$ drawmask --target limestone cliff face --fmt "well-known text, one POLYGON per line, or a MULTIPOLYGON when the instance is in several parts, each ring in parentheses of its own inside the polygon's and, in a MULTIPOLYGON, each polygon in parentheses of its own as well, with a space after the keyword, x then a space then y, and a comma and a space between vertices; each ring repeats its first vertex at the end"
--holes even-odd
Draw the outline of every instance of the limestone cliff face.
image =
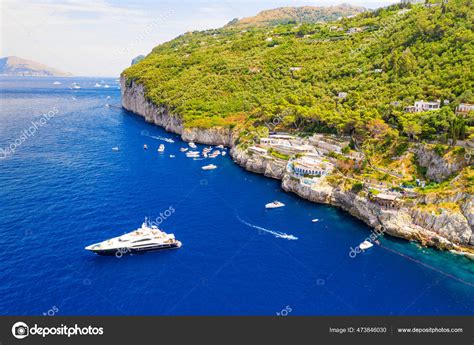
POLYGON ((437 182, 441 182, 442 181, 454 173, 460 170, 468 165, 468 161, 461 157, 458 159, 452 161, 448 161, 442 157, 437 154, 433 149, 429 148, 425 145, 420 144, 416 147, 414 151, 417 157, 417 160, 419 164, 427 169, 426 175, 428 178, 437 182))
POLYGON ((172 113, 164 106, 158 106, 146 99, 144 87, 140 84, 130 81, 126 81, 122 76, 121 81, 121 86, 122 106, 126 109, 139 115, 144 117, 146 121, 153 123, 162 127, 169 132, 180 134, 185 141, 192 141, 203 144, 222 145, 232 146, 233 142, 233 134, 231 130, 226 128, 212 128, 208 129, 190 128, 185 128, 181 116, 172 113))
MULTIPOLYGON (((212 145, 225 145, 231 148, 230 154, 234 161, 247 170, 277 179, 282 179, 282 187, 285 191, 292 192, 308 200, 319 203, 330 204, 341 208, 373 227, 390 235, 416 241, 443 249, 459 249, 456 245, 467 246, 474 246, 473 226, 474 222, 474 198, 467 194, 460 193, 441 200, 438 196, 427 195, 420 198, 411 205, 405 205, 399 210, 387 209, 369 200, 350 191, 340 189, 326 183, 323 178, 318 185, 313 187, 303 184, 289 175, 286 170, 286 162, 270 156, 254 155, 235 146, 236 134, 227 128, 212 128, 208 129, 190 128, 185 128, 182 119, 179 115, 173 114, 164 106, 156 106, 146 99, 144 87, 131 81, 126 81, 121 78, 122 104, 124 108, 144 117, 147 121, 163 127, 168 131, 180 134, 183 140, 212 145), (448 212, 434 213, 413 206, 419 204, 430 204, 442 202, 454 202, 461 205, 459 213, 448 212)), ((435 178, 450 175, 457 168, 446 161, 441 162, 430 152, 419 152, 417 154, 422 163, 427 166, 429 173, 435 178)))
POLYGON ((268 177, 271 177, 277 179, 283 179, 286 167, 286 162, 275 159, 277 158, 269 157, 253 156, 244 151, 238 149, 234 147, 230 153, 235 162, 249 171, 262 174, 268 177))

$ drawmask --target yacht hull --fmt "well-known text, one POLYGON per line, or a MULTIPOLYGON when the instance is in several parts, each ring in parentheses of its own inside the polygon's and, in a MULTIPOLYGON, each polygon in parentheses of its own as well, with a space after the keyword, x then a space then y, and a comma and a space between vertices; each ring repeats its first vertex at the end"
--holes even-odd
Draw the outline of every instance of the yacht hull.
POLYGON ((164 244, 155 246, 151 246, 144 248, 125 248, 103 249, 87 249, 92 252, 99 255, 110 256, 114 255, 118 256, 130 254, 134 254, 150 252, 157 251, 175 249, 181 248, 181 244, 174 243, 172 244, 164 244))

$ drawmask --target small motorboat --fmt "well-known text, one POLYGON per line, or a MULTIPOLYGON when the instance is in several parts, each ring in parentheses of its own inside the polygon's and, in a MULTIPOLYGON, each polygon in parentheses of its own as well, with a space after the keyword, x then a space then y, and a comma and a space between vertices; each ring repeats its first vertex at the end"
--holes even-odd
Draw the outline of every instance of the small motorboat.
POLYGON ((188 145, 192 148, 194 149, 197 148, 196 144, 193 142, 189 142, 188 145))
POLYGON ((369 248, 373 247, 373 244, 370 242, 366 240, 362 242, 359 246, 360 249, 365 250, 369 249, 369 248))
POLYGON ((226 154, 225 150, 224 152, 223 150, 221 153, 222 156, 225 156, 226 154))
POLYGON ((102 85, 98 83, 97 83, 93 86, 96 87, 101 87, 102 85))
POLYGON ((144 144, 143 147, 144 150, 147 150, 148 148, 147 144, 144 144))
POLYGON ((158 149, 156 150, 160 153, 161 153, 165 151, 165 146, 162 144, 160 144, 158 149))
POLYGON ((115 151, 119 151, 119 148, 117 147, 113 147, 112 150, 115 151))
POLYGON ((311 220, 313 221, 311 222, 315 223, 319 221, 319 219, 316 218, 311 220))
POLYGON ((200 153, 197 151, 190 151, 186 153, 186 156, 192 158, 196 158, 200 157, 200 153))
POLYGON ((222 145, 218 145, 217 148, 222 149, 224 149, 224 146, 222 145))
POLYGON ((203 170, 212 170, 217 168, 217 166, 212 164, 208 164, 210 165, 203 166, 202 169, 203 170))
POLYGON ((271 209, 283 207, 285 206, 285 204, 281 202, 277 201, 273 201, 273 202, 266 204, 265 207, 267 209, 271 209))
POLYGON ((62 83, 58 81, 56 81, 52 83, 54 84, 52 85, 59 85, 62 83))
POLYGON ((188 151, 188 148, 180 148, 181 153, 182 152, 184 152, 188 151))
POLYGON ((175 155, 171 155, 168 157, 172 158, 175 158, 175 155))
POLYGON ((107 84, 103 86, 105 87, 103 88, 107 88, 111 87, 107 84))

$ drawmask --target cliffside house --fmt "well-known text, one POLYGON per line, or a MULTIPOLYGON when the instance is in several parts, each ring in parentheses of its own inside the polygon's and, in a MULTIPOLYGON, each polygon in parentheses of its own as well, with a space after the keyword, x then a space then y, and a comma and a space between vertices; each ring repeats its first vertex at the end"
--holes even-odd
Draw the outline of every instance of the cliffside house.
POLYGON ((292 71, 299 71, 303 68, 298 66, 296 67, 290 67, 289 70, 292 71))
POLYGON ((338 98, 341 99, 345 99, 347 97, 348 93, 346 92, 339 92, 338 94, 338 98))
POLYGON ((315 146, 318 151, 323 154, 327 154, 332 151, 337 153, 341 153, 343 148, 348 145, 349 145, 349 141, 329 137, 325 135, 318 134, 314 134, 313 136, 308 139, 310 143, 315 146))
POLYGON ((413 113, 420 112, 436 110, 440 109, 440 104, 442 103, 438 100, 433 102, 431 101, 426 101, 420 100, 422 101, 415 101, 414 106, 409 106, 404 109, 406 110, 404 111, 413 113))
POLYGON ((394 194, 380 193, 378 194, 372 194, 370 195, 370 199, 374 202, 382 206, 390 208, 398 208, 400 205, 400 200, 398 199, 398 195, 394 194))
POLYGON ((464 103, 460 103, 456 108, 456 113, 459 114, 466 114, 472 111, 474 111, 474 104, 464 103))
POLYGON ((261 148, 262 147, 253 146, 251 147, 249 147, 249 151, 260 155, 266 155, 267 153, 267 149, 261 148))
POLYGON ((303 156, 293 161, 293 171, 294 175, 299 176, 317 176, 319 177, 328 175, 333 169, 333 165, 327 162, 325 162, 315 157, 303 156))
POLYGON ((290 135, 270 135, 269 137, 263 138, 260 139, 260 144, 265 145, 274 145, 291 146, 291 140, 295 138, 294 137, 290 135))

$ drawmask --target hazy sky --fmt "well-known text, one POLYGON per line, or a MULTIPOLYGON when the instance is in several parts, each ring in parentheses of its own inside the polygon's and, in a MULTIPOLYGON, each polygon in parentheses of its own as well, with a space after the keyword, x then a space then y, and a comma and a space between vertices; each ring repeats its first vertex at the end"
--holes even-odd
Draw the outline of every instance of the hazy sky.
POLYGON ((187 31, 221 27, 236 16, 240 18, 254 15, 262 10, 284 6, 323 5, 336 5, 344 2, 369 8, 374 8, 398 2, 394 0, 238 0, 231 1, 205 0, 124 1, 86 0, 68 0, 64 1, 44 0, 0 0, 1 24, 0 57, 14 55, 39 62, 81 76, 118 76, 125 67, 129 66, 132 58, 138 55, 149 53, 152 48, 160 43, 167 41, 187 31))

